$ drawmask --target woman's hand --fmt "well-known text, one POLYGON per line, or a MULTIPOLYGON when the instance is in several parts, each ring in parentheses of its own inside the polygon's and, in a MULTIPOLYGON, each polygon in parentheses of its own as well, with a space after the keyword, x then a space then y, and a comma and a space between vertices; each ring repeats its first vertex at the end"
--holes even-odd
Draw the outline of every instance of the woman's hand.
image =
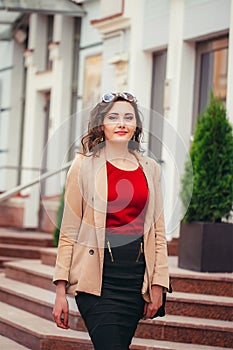
POLYGON ((58 328, 59 327, 65 329, 69 329, 68 319, 69 309, 68 302, 66 298, 66 293, 65 288, 66 282, 64 281, 58 281, 56 289, 56 297, 54 306, 52 314, 58 328))
POLYGON ((145 303, 144 310, 144 319, 149 318, 153 318, 157 311, 162 305, 162 295, 163 287, 158 285, 152 285, 152 302, 150 303, 145 303))

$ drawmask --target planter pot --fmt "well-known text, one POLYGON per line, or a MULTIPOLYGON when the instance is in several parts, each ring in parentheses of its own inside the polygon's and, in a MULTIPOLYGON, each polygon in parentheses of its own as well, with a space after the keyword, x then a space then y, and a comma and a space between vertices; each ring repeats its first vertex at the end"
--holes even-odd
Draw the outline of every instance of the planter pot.
POLYGON ((182 268, 202 272, 233 272, 233 224, 229 223, 215 223, 194 222, 190 223, 181 223, 179 243, 178 266, 182 268))

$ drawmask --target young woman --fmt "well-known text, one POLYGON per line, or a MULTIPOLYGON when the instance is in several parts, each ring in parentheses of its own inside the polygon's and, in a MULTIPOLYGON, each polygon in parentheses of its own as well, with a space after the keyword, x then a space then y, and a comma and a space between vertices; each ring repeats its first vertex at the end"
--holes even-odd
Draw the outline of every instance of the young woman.
POLYGON ((82 139, 83 153, 77 155, 68 173, 65 194, 65 206, 60 235, 56 266, 53 280, 56 285, 56 297, 53 314, 57 326, 65 329, 69 328, 68 321, 68 304, 66 298, 66 292, 75 296, 79 311, 84 320, 94 346, 95 350, 128 350, 140 318, 153 318, 162 303, 162 292, 169 288, 167 248, 164 225, 163 205, 160 184, 160 166, 151 158, 140 155, 140 141, 142 133, 142 124, 135 97, 128 93, 111 93, 103 96, 102 101, 91 111, 88 132, 82 139))

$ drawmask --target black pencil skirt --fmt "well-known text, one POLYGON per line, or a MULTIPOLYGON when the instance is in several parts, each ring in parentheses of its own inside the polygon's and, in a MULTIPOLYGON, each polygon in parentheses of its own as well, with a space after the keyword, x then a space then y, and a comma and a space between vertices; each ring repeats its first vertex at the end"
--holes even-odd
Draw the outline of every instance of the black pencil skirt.
POLYGON ((141 291, 145 268, 145 261, 142 249, 143 236, 126 236, 108 235, 107 239, 111 242, 111 256, 108 248, 105 249, 102 289, 101 297, 81 292, 76 296, 76 301, 78 308, 87 328, 95 350, 128 350, 139 321, 143 317, 144 303, 144 299, 142 298, 141 291))

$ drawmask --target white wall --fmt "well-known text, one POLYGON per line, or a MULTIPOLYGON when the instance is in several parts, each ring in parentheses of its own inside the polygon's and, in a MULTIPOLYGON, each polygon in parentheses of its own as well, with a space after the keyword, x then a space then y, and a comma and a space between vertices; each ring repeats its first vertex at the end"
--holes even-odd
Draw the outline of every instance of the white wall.
MULTIPOLYGON (((169 238, 179 235, 179 220, 182 216, 181 204, 179 199, 180 181, 183 173, 184 163, 187 157, 190 143, 191 127, 192 121, 195 74, 195 41, 197 40, 215 36, 227 32, 229 28, 230 18, 230 0, 176 0, 168 1, 146 0, 144 3, 144 18, 142 48, 148 52, 158 51, 162 48, 167 48, 167 63, 165 97, 166 101, 162 158, 165 162, 163 163, 165 212, 167 230, 169 238)), ((231 102, 233 79, 230 78, 228 82, 228 98, 227 105, 229 110, 232 110, 231 102)), ((232 75, 232 60, 229 59, 229 77, 232 75)), ((148 67, 141 62, 140 69, 147 71, 148 67)), ((229 51, 229 58, 232 57, 232 46, 230 42, 229 51)), ((136 65, 132 70, 132 76, 136 69, 136 65)), ((138 34, 140 38, 140 28, 138 34)))
MULTIPOLYGON (((195 45, 197 40, 208 38, 228 32, 230 25, 227 109, 231 118, 233 118, 233 105, 232 101, 233 85, 233 39, 233 0, 137 0, 137 7, 134 0, 125 0, 124 14, 99 25, 92 25, 92 21, 121 12, 121 0, 95 0, 84 2, 83 6, 87 13, 82 19, 80 46, 78 87, 77 140, 81 133, 82 118, 86 117, 86 113, 82 111, 82 97, 84 82, 85 58, 102 53, 103 63, 101 92, 114 91, 117 87, 115 71, 116 66, 112 63, 116 57, 122 55, 128 64, 127 89, 136 95, 140 105, 145 113, 144 128, 149 131, 149 122, 152 79, 152 53, 167 48, 167 63, 165 96, 166 100, 163 157, 164 162, 163 167, 166 220, 169 236, 178 235, 179 228, 177 224, 180 213, 180 206, 178 202, 180 181, 186 154, 189 148, 194 94, 193 90, 195 78, 195 45)), ((52 168, 60 165, 59 160, 65 159, 68 146, 68 124, 64 124, 63 135, 59 133, 60 127, 69 115, 72 63, 72 21, 59 15, 55 19, 54 41, 60 42, 50 50, 53 57, 53 72, 38 73, 44 65, 45 49, 45 17, 32 14, 30 21, 29 48, 34 50, 27 53, 26 64, 28 66, 24 152, 23 166, 40 166, 41 160, 43 129, 43 118, 44 92, 51 90, 50 136, 54 140, 53 151, 47 155, 52 168), (59 135, 61 142, 54 138, 54 134, 59 135)), ((13 64, 13 48, 11 43, 0 43, 0 81, 5 82, 1 97, 5 107, 11 107, 14 100, 10 100, 12 71, 1 71, 1 68, 13 64)), ((6 136, 10 126, 9 112, 3 112, 0 118, 0 148, 4 148, 8 141, 6 136)), ((58 183, 50 182, 48 194, 52 194, 60 190, 62 182, 60 178, 58 183)), ((22 181, 26 182, 35 176, 35 172, 24 172, 22 181)), ((5 154, 0 154, 0 164, 10 158, 5 154)), ((11 149, 15 152, 13 136, 10 140, 11 149)), ((0 170, 0 186, 3 182, 2 174, 0 170)), ((26 222, 30 224, 30 217, 28 213, 26 222)), ((32 196, 39 196, 35 191, 32 196)))
POLYGON ((231 0, 230 18, 230 22, 229 41, 229 45, 228 64, 227 91, 227 99, 226 104, 227 112, 229 119, 233 126, 233 97, 232 99, 233 93, 233 0, 231 0))
POLYGON ((167 44, 168 40, 169 28, 169 12, 170 0, 145 0, 144 4, 143 27, 142 28, 143 35, 142 48, 144 50, 148 50, 164 48, 167 44))
MULTIPOLYGON (((0 109, 6 109, 6 111, 0 111, 0 150, 8 150, 8 143, 7 136, 9 128, 9 123, 11 103, 11 79, 13 67, 12 57, 13 47, 13 43, 9 41, 4 42, 0 40, 0 53, 1 51, 0 60, 0 109)), ((5 181, 6 175, 6 171, 1 169, 0 170, 0 192, 6 189, 5 181)), ((7 165, 8 153, 0 153, 0 167, 7 165)))
POLYGON ((0 167, 11 166, 15 166, 16 169, 0 169, 0 191, 4 191, 17 185, 17 168, 19 159, 20 139, 20 128, 22 108, 23 99, 22 96, 23 70, 23 66, 22 55, 23 47, 12 40, 13 41, 0 41, 0 99, 1 109, 7 109, 4 111, 0 112, 0 149, 8 151, 5 153, 0 153, 0 167))
POLYGON ((230 8, 231 0, 185 0, 185 4, 184 27, 183 36, 184 40, 187 40, 201 37, 211 35, 222 32, 226 32, 228 30, 230 21, 230 8))
MULTIPOLYGON (((69 143, 69 124, 67 121, 70 116, 72 84, 73 50, 74 37, 73 30, 73 18, 60 15, 56 15, 54 21, 54 31, 53 44, 50 45, 50 56, 53 62, 52 71, 41 71, 42 63, 39 56, 40 52, 45 53, 47 43, 45 34, 39 39, 41 23, 45 20, 43 16, 33 14, 30 19, 29 48, 36 50, 26 52, 27 79, 25 117, 24 144, 23 165, 27 167, 32 167, 41 168, 43 156, 47 155, 47 170, 50 171, 59 169, 65 164, 68 159, 69 143), (50 92, 50 105, 48 141, 44 148, 45 134, 45 113, 44 108, 46 103, 45 96, 46 92, 50 92)), ((25 226, 32 227, 36 227, 38 218, 38 210, 40 187, 35 186, 25 191, 30 193, 30 200, 27 200, 25 214, 25 226)), ((52 196, 60 193, 64 184, 64 175, 59 175, 46 181, 46 196, 52 196)), ((22 183, 26 183, 40 174, 41 172, 23 171, 22 183)))
POLYGON ((83 110, 83 105, 82 100, 84 85, 85 63, 86 58, 97 55, 102 54, 103 50, 103 39, 98 30, 91 25, 91 21, 94 20, 99 19, 101 14, 100 1, 97 0, 89 2, 83 4, 84 11, 86 11, 86 15, 82 19, 81 29, 80 48, 79 62, 78 85, 78 91, 77 114, 76 127, 77 143, 79 146, 81 137, 83 133, 83 125, 86 125, 86 121, 89 117, 90 108, 93 107, 93 101, 90 101, 90 105, 88 110, 83 110))
MULTIPOLYGON (((11 86, 11 98, 10 102, 11 108, 9 118, 9 126, 7 136, 8 147, 7 162, 8 165, 18 167, 20 154, 21 129, 22 125, 22 118, 24 98, 23 88, 24 80, 24 66, 23 57, 24 45, 21 45, 13 41, 13 67, 11 79, 12 79, 11 86)), ((9 169, 8 174, 5 179, 5 188, 9 189, 17 185, 17 178, 18 174, 17 170, 10 170, 11 176, 9 176, 9 169)))
POLYGON ((86 10, 86 14, 82 19, 82 25, 80 43, 81 48, 83 48, 94 45, 101 42, 102 40, 100 36, 98 31, 91 25, 90 21, 93 20, 99 19, 101 15, 100 2, 99 0, 94 0, 83 4, 83 8, 85 12, 86 10))
POLYGON ((112 2, 108 0, 101 0, 100 3, 101 17, 106 17, 111 16, 122 11, 123 3, 124 0, 115 0, 112 2))

